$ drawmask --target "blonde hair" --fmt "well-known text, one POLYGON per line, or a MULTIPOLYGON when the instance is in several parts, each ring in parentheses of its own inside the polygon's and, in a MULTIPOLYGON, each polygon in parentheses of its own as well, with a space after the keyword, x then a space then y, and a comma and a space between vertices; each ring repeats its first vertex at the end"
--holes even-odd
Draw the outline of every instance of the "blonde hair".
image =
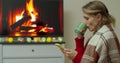
POLYGON ((88 13, 86 14, 91 14, 95 15, 99 13, 103 16, 102 17, 101 25, 106 25, 113 24, 114 27, 115 25, 115 21, 114 17, 110 15, 108 10, 106 6, 100 1, 92 1, 82 7, 83 12, 88 13))

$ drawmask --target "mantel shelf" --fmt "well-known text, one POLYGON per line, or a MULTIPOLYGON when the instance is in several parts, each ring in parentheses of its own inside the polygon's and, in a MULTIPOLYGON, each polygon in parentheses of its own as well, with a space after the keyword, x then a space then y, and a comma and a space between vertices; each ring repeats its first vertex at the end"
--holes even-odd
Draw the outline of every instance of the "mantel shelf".
POLYGON ((15 42, 11 43, 5 42, 3 42, 1 43, 0 44, 53 44, 57 43, 61 44, 65 44, 65 42, 35 42, 37 43, 33 42, 28 43, 30 42, 15 42))

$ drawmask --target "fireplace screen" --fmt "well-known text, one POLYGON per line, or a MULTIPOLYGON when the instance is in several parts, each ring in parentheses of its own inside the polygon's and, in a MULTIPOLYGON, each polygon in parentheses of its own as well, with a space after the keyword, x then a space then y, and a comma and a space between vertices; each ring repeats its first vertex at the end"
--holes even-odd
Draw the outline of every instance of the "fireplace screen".
POLYGON ((0 0, 0 36, 63 36, 63 1, 61 0, 0 0))

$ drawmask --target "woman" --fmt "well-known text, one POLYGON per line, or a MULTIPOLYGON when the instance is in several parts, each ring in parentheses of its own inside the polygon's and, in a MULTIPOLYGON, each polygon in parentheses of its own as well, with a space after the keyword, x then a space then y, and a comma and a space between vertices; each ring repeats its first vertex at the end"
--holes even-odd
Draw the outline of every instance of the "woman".
POLYGON ((72 63, 120 63, 120 44, 116 35, 113 29, 112 28, 111 23, 114 27, 115 23, 115 19, 110 15, 108 10, 104 4, 100 1, 94 1, 90 2, 84 6, 82 8, 84 20, 84 22, 88 29, 92 32, 94 32, 92 36, 88 42, 87 42, 86 46, 82 45, 84 44, 84 39, 83 35, 80 36, 75 38, 76 45, 76 49, 74 50, 72 50, 68 49, 64 50, 64 54, 70 59, 74 62, 72 63))

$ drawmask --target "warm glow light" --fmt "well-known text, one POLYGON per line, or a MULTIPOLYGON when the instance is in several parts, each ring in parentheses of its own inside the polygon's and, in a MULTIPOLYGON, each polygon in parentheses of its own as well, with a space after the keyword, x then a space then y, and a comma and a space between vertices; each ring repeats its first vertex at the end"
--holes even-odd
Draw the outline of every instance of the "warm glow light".
MULTIPOLYGON (((26 3, 26 7, 25 8, 21 8, 23 9, 19 11, 20 10, 16 11, 14 19, 17 19, 12 21, 17 21, 15 22, 19 21, 22 21, 21 24, 22 23, 18 28, 17 26, 15 30, 19 30, 20 28, 20 32, 43 32, 48 33, 46 32, 53 33, 54 32, 54 28, 52 27, 48 27, 48 24, 47 24, 44 26, 39 25, 35 24, 38 23, 34 21, 37 21, 38 17, 38 12, 37 12, 35 7, 34 6, 34 0, 27 0, 26 3), (31 28, 27 30, 24 30, 28 28, 31 28), (31 17, 29 18, 27 20, 27 17, 31 17)), ((16 33, 15 36, 22 36, 22 34, 18 33, 16 33)), ((33 33, 33 36, 36 36, 36 34, 34 35, 33 33)), ((17 22, 19 23, 21 22, 17 22)))
POLYGON ((37 36, 37 34, 36 33, 33 33, 29 36, 37 36))
POLYGON ((35 37, 33 38, 34 42, 35 43, 36 43, 40 41, 40 37, 35 37))
MULTIPOLYGON (((16 14, 15 19, 16 22, 22 19, 23 18, 28 17, 26 16, 31 16, 31 19, 23 23, 21 26, 26 26, 33 27, 37 27, 37 25, 32 23, 32 22, 36 21, 38 14, 35 9, 34 6, 33 2, 34 4, 34 0, 30 0, 26 2, 26 7, 23 11, 16 14)), ((27 32, 34 32, 36 30, 34 29, 30 30, 27 32)), ((21 34, 16 34, 14 35, 19 36, 21 34)), ((21 32, 26 32, 23 30, 21 30, 21 32)))
POLYGON ((19 33, 15 33, 15 36, 21 36, 21 34, 19 33))
POLYGON ((46 37, 43 37, 41 38, 42 42, 46 42, 46 37))
POLYGON ((34 32, 35 30, 36 29, 32 29, 27 32, 34 32))
POLYGON ((40 32, 48 32, 48 26, 47 28, 48 24, 46 24, 46 26, 41 28, 42 29, 38 31, 40 32))
POLYGON ((23 16, 24 10, 21 14, 16 16, 16 22, 23 18, 23 16))
POLYGON ((34 8, 33 0, 31 0, 26 4, 26 8, 31 17, 31 22, 37 21, 36 20, 36 18, 38 14, 34 8))
POLYGON ((32 27, 37 27, 37 25, 35 24, 33 24, 32 27))
POLYGON ((32 41, 33 40, 29 37, 27 37, 26 40, 28 43, 32 41))
POLYGON ((58 37, 58 39, 61 43, 63 40, 63 38, 62 37, 58 37))
POLYGON ((47 27, 43 27, 45 28, 43 28, 38 32, 47 32, 47 27))
POLYGON ((46 39, 47 42, 52 42, 52 38, 51 37, 47 37, 47 41, 46 39))
POLYGON ((12 37, 8 37, 7 39, 9 43, 12 43, 13 42, 13 38, 12 37))

